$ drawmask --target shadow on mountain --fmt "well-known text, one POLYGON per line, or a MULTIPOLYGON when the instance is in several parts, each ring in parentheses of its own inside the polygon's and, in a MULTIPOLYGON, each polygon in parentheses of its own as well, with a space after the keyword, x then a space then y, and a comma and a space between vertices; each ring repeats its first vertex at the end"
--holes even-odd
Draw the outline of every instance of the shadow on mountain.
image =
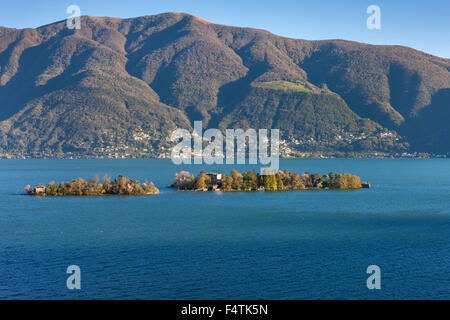
POLYGON ((249 93, 251 89, 251 83, 256 79, 268 71, 269 68, 266 62, 260 62, 251 66, 250 70, 245 77, 243 77, 233 82, 228 83, 224 85, 219 89, 217 106, 221 113, 213 114, 208 127, 214 128, 218 128, 220 122, 224 117, 232 112, 240 102, 244 99, 245 95, 249 93))
POLYGON ((388 76, 390 95, 390 104, 406 118, 412 115, 411 113, 416 101, 419 92, 419 88, 422 80, 420 76, 416 73, 399 64, 392 64, 388 76))
POLYGON ((412 142, 412 148, 416 150, 423 150, 427 152, 444 154, 450 150, 450 88, 439 90, 432 98, 432 103, 424 108, 422 110, 419 116, 414 118, 411 123, 406 132, 412 142))

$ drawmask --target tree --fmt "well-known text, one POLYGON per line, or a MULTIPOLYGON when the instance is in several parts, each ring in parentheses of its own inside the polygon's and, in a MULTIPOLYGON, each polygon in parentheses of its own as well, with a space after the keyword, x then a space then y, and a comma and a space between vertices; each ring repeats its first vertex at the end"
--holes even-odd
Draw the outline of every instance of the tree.
POLYGON ((66 183, 62 182, 58 188, 58 195, 63 196, 69 195, 68 188, 68 187, 66 183))
POLYGON ((225 174, 224 173, 222 180, 222 186, 223 190, 227 191, 231 191, 232 189, 233 179, 225 174))
POLYGON ((127 194, 127 178, 125 176, 121 175, 119 175, 118 178, 119 193, 122 194, 127 194))
POLYGON ((303 179, 295 172, 292 174, 292 178, 291 187, 293 190, 300 190, 305 189, 305 187, 303 183, 303 179))
POLYGON ((333 172, 330 172, 328 175, 328 185, 331 186, 334 184, 335 176, 333 172))
POLYGON ((148 183, 147 179, 143 184, 143 189, 146 194, 152 194, 159 193, 159 189, 153 184, 153 182, 148 183))
POLYGON ((102 180, 103 182, 103 189, 105 193, 109 193, 109 192, 111 185, 111 181, 108 175, 109 174, 105 174, 102 180))
POLYGON ((333 188, 338 189, 344 189, 342 190, 349 189, 359 189, 362 187, 361 182, 359 177, 349 174, 336 174, 333 186, 333 188))
POLYGON ((249 180, 247 172, 243 171, 245 172, 242 172, 243 180, 243 184, 242 189, 246 191, 250 191, 251 189, 249 184, 249 180))
POLYGON ((317 173, 313 175, 313 180, 312 185, 315 187, 320 188, 322 184, 321 182, 322 176, 320 173, 317 173))
POLYGON ((276 177, 277 190, 284 190, 285 188, 285 186, 283 180, 283 174, 281 172, 277 172, 276 177))
POLYGON ((309 172, 305 172, 307 173, 304 173, 302 177, 306 187, 311 188, 313 187, 313 179, 310 173, 309 172))
POLYGON ((293 183, 293 174, 295 173, 291 173, 289 170, 285 170, 283 173, 282 177, 284 185, 286 189, 292 189, 293 183))
POLYGON ((86 189, 86 185, 87 185, 86 181, 81 178, 76 179, 78 180, 74 180, 71 182, 70 189, 70 194, 80 196, 84 194, 84 190, 86 189))
POLYGON ((50 196, 54 196, 58 195, 58 187, 56 186, 54 181, 50 182, 46 189, 46 195, 50 196))
POLYGON ((242 189, 243 181, 243 176, 237 170, 233 169, 231 173, 232 183, 232 189, 236 190, 240 190, 242 189))
POLYGON ((254 170, 250 170, 247 175, 249 183, 250 190, 257 190, 258 188, 258 178, 255 171, 254 170))
POLYGON ((254 170, 250 170, 252 171, 242 173, 243 177, 243 189, 249 191, 253 190, 257 190, 258 186, 258 178, 254 170))
POLYGON ((264 187, 266 191, 276 191, 277 189, 277 182, 276 178, 274 174, 270 174, 272 175, 265 175, 264 178, 264 187))
POLYGON ((198 176, 196 179, 194 187, 197 190, 202 190, 207 188, 206 180, 207 176, 205 172, 203 170, 198 176))
POLYGON ((193 175, 186 171, 181 171, 175 175, 175 178, 172 184, 172 187, 175 187, 179 189, 191 189, 195 183, 195 179, 193 175))

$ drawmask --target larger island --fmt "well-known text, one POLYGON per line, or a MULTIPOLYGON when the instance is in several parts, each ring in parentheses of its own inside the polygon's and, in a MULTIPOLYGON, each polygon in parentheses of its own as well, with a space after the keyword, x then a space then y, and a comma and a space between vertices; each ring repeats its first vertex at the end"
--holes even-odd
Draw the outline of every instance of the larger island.
POLYGON ((324 175, 318 173, 314 174, 306 173, 299 175, 298 173, 287 170, 283 171, 278 170, 273 172, 267 172, 263 175, 258 174, 253 170, 241 173, 236 170, 232 170, 231 174, 227 175, 222 173, 207 173, 203 171, 196 177, 188 172, 184 171, 177 173, 171 187, 181 191, 277 191, 300 190, 322 190, 326 189, 345 190, 355 190, 363 188, 370 188, 370 184, 366 183, 362 183, 360 178, 355 175, 344 173, 343 174, 330 172, 324 175))

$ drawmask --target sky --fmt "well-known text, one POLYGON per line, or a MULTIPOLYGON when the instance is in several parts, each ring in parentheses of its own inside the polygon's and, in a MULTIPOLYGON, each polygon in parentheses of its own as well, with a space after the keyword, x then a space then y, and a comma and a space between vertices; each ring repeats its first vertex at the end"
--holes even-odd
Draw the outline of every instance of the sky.
POLYGON ((373 44, 402 45, 414 48, 441 57, 450 58, 450 0, 279 0, 77 0, 0 0, 0 26, 18 28, 37 27, 67 18, 66 8, 70 5, 79 5, 82 15, 119 17, 126 18, 169 12, 184 12, 193 14, 214 23, 264 29, 281 36, 308 40, 343 39, 373 44), (366 22, 370 15, 366 11, 370 5, 376 5, 380 8, 381 18, 381 29, 368 30, 366 22))

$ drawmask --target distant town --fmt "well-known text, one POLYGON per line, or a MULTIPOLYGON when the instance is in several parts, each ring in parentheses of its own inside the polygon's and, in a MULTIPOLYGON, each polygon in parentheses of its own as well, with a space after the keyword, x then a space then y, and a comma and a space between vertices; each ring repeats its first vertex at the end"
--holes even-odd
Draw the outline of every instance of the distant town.
MULTIPOLYGON (((135 135, 133 143, 129 143, 123 142, 112 145, 98 146, 81 151, 66 152, 50 150, 45 150, 30 152, 12 152, 0 151, 0 159, 18 159, 47 158, 75 159, 86 158, 111 159, 153 158, 166 159, 170 159, 172 146, 167 141, 151 140, 148 134, 140 133, 135 135), (159 147, 152 147, 157 144, 159 147)), ((450 153, 446 154, 435 154, 422 152, 400 151, 395 152, 375 151, 367 151, 363 152, 355 151, 321 151, 324 141, 317 141, 312 138, 305 139, 293 138, 288 139, 280 139, 279 151, 280 153, 280 158, 450 158, 450 153)), ((337 134, 334 138, 332 146, 341 141, 345 141, 345 143, 367 139, 366 135, 356 137, 351 134, 345 136, 337 134)), ((395 134, 388 132, 379 132, 376 136, 380 139, 398 139, 395 134)), ((193 152, 192 157, 202 157, 201 153, 197 154, 193 152)))

